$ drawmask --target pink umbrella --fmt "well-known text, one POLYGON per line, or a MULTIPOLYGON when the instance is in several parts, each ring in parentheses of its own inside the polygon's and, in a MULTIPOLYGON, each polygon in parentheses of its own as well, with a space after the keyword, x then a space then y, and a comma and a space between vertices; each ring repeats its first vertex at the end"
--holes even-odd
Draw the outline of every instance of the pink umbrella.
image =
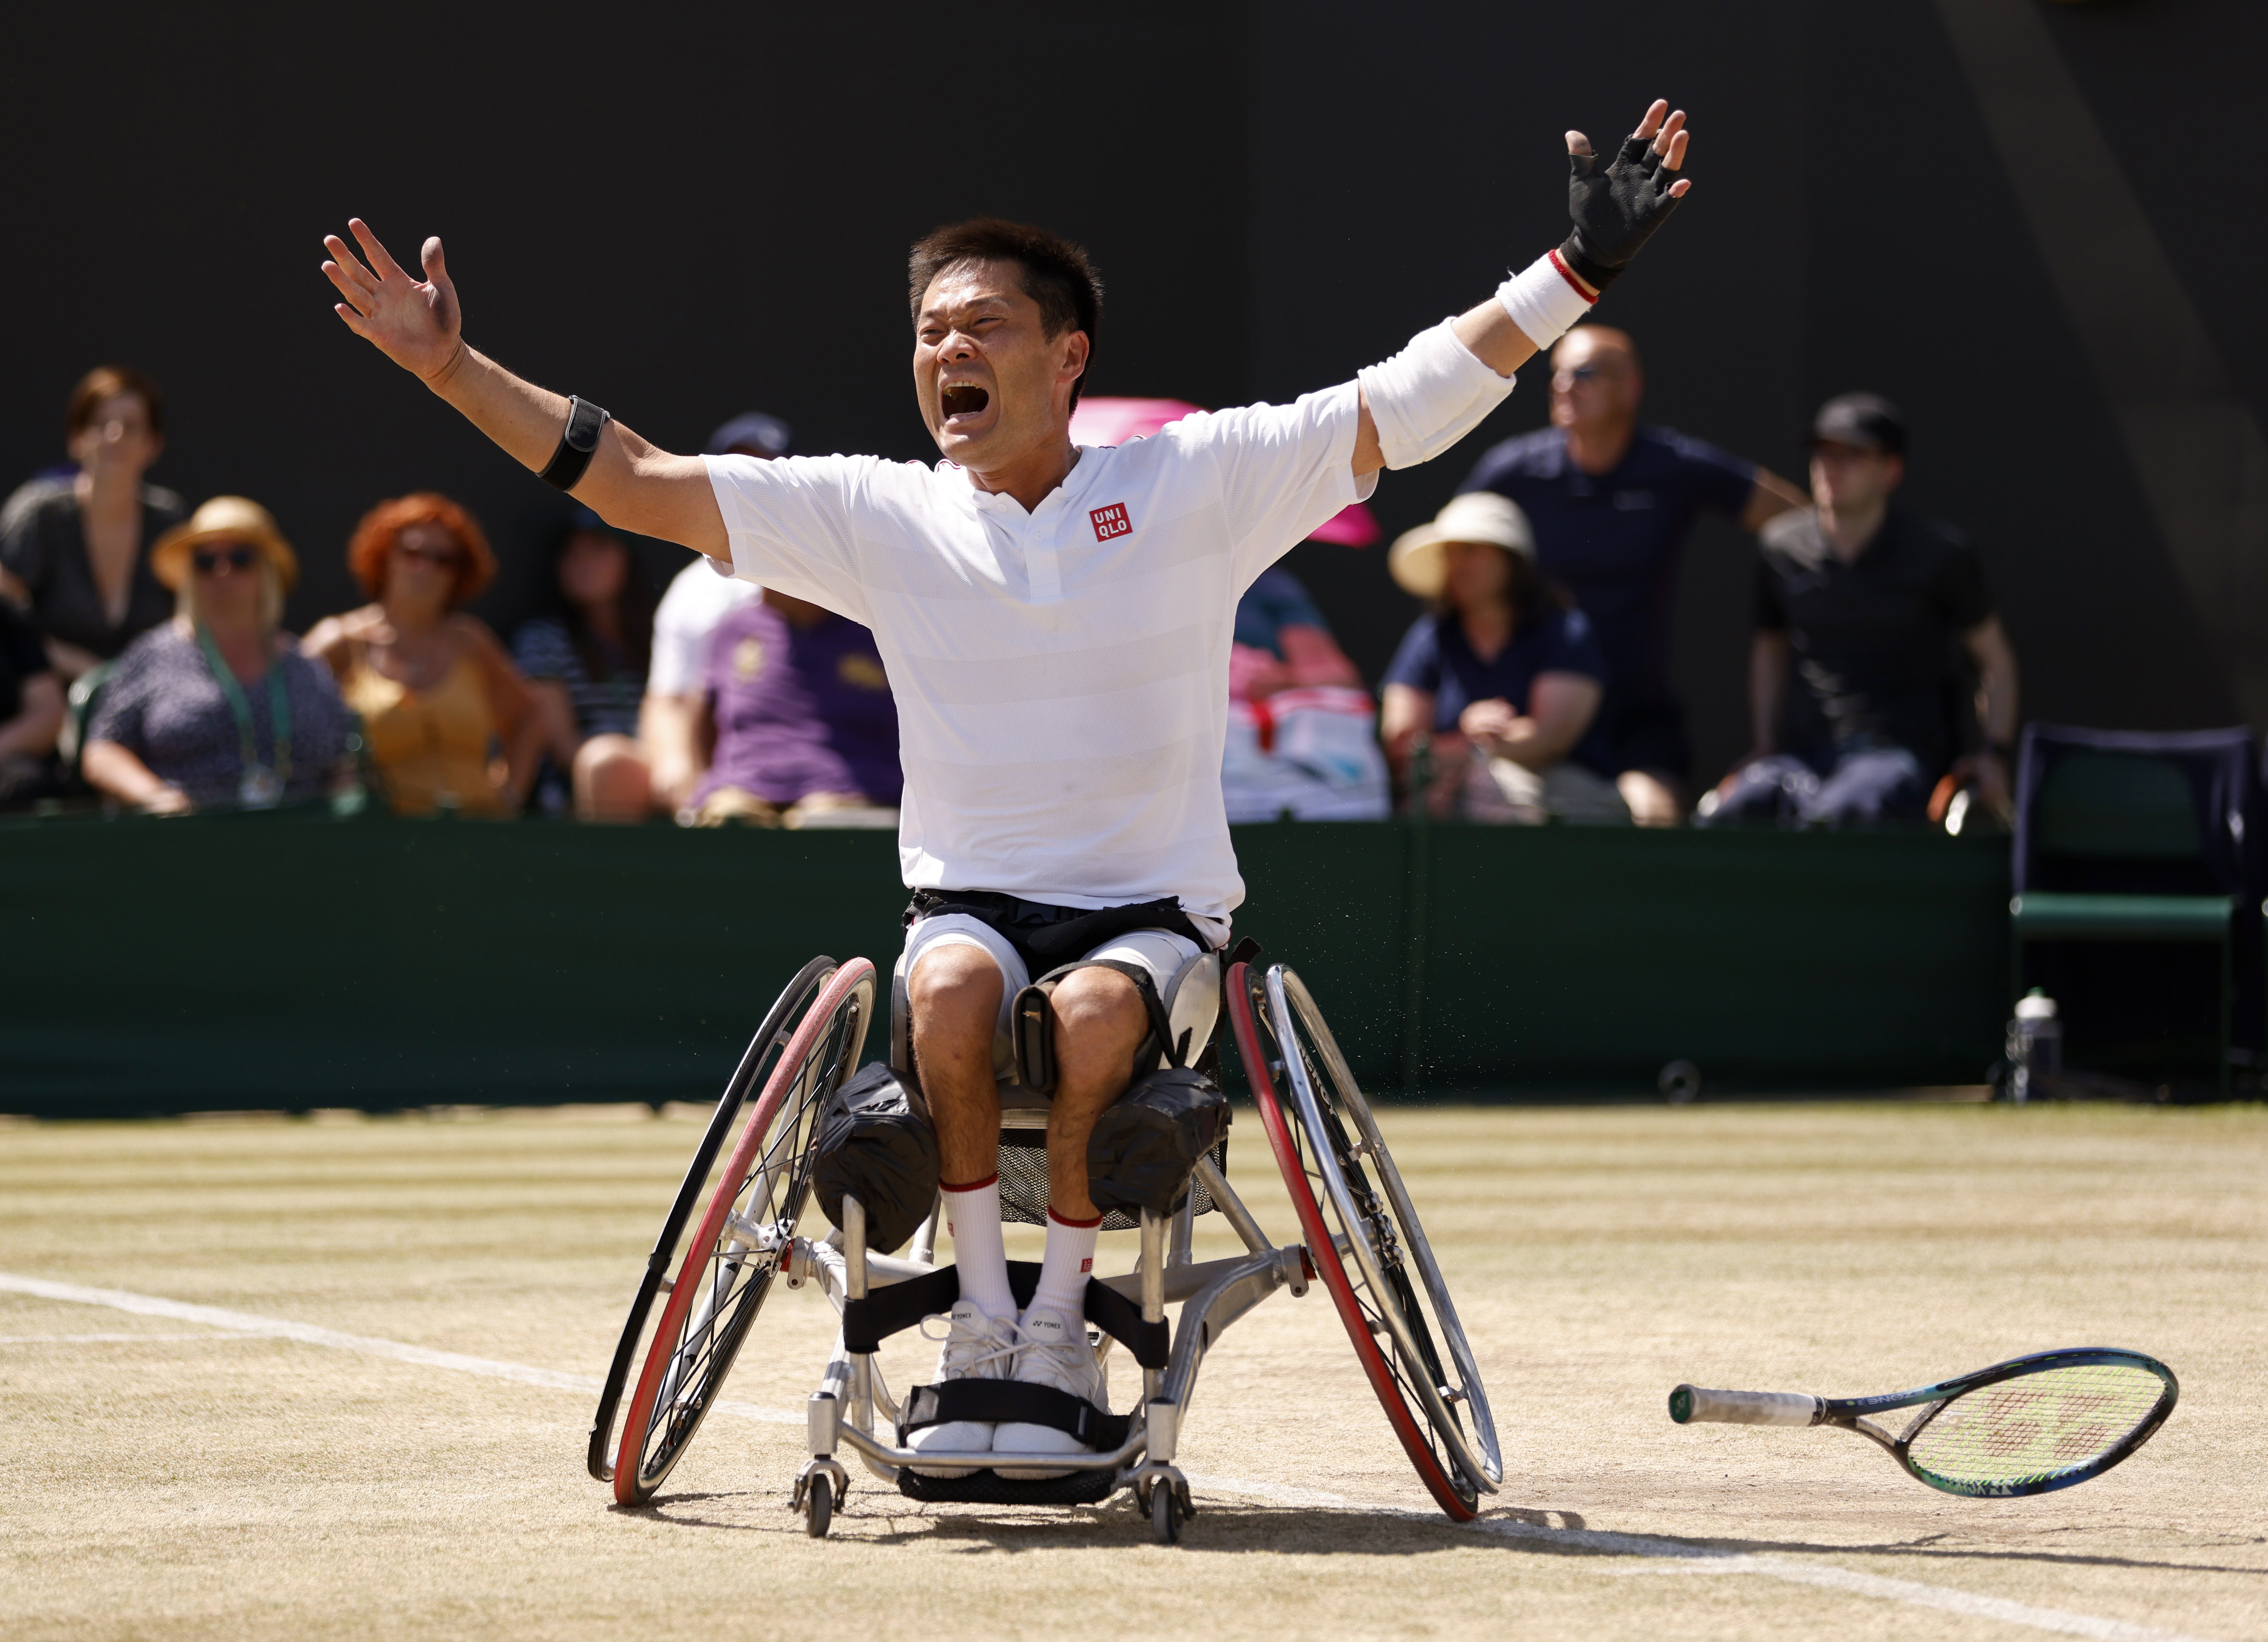
MULTIPOLYGON (((1201 412, 1204 407, 1177 399, 1093 396, 1082 398, 1071 420, 1070 435, 1075 444, 1099 447, 1120 445, 1149 436, 1190 414, 1201 412)), ((1366 547, 1378 541, 1382 533, 1373 516, 1361 503, 1352 504, 1312 532, 1307 539, 1357 548, 1366 547)))

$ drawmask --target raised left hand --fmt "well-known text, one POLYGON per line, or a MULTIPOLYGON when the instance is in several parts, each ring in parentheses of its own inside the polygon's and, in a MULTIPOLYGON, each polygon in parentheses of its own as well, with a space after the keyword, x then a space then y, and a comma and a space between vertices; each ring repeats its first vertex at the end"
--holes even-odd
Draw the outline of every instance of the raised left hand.
POLYGON ((1577 130, 1565 133, 1571 166, 1569 192, 1572 232, 1560 249, 1561 259, 1590 286, 1602 291, 1622 271, 1690 188, 1690 180, 1679 177, 1690 143, 1684 111, 1671 112, 1666 100, 1656 99, 1612 160, 1602 167, 1586 135, 1577 130))

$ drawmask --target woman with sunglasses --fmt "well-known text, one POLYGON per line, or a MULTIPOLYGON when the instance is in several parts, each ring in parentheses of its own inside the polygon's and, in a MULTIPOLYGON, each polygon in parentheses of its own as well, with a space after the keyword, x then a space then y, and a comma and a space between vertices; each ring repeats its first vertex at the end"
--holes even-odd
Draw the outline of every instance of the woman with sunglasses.
POLYGON ((260 808, 320 796, 341 769, 349 718, 328 673, 300 654, 291 636, 280 630, 284 595, 297 578, 296 557, 266 510, 241 497, 217 497, 152 547, 151 571, 177 596, 174 617, 130 644, 96 697, 81 767, 88 784, 120 802, 160 814, 212 807, 260 808))
POLYGON ((349 546, 349 565, 372 604, 318 623, 306 640, 306 652, 328 664, 349 706, 361 716, 371 769, 396 814, 423 815, 443 812, 486 816, 513 814, 524 805, 542 747, 543 730, 530 689, 489 627, 460 608, 493 580, 497 561, 479 526, 461 506, 436 493, 416 493, 380 504, 362 519, 349 546))

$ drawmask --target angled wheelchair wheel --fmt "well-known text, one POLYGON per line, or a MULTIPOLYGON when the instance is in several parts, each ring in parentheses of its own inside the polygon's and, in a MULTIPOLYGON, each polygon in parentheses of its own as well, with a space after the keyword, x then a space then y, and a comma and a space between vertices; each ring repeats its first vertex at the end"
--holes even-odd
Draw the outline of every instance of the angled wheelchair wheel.
POLYGON ((718 1102, 649 1258, 608 1370, 588 1440, 585 1467, 597 1481, 612 1482, 615 1473, 612 1457, 615 1417, 654 1301, 663 1291, 686 1227, 751 1092, 762 1086, 790 1039, 806 1005, 836 969, 834 960, 822 956, 808 961, 784 990, 759 1027, 718 1102))
POLYGON ((1367 1104, 1310 994, 1289 968, 1275 965, 1263 976, 1237 964, 1227 983, 1231 1023, 1263 1123, 1300 1222, 1309 1254, 1350 1335, 1358 1359, 1421 1480, 1445 1513, 1461 1521, 1476 1516, 1480 1492, 1493 1492, 1502 1478, 1502 1465, 1491 1411, 1466 1337, 1418 1217, 1367 1104))
POLYGON ((616 1500, 627 1506, 648 1500, 684 1454, 712 1405, 766 1298, 810 1197, 819 1110, 827 1098, 858 1065, 875 1005, 875 970, 865 959, 852 959, 834 970, 795 1020, 690 1236, 650 1344, 622 1425, 613 1478, 616 1500))

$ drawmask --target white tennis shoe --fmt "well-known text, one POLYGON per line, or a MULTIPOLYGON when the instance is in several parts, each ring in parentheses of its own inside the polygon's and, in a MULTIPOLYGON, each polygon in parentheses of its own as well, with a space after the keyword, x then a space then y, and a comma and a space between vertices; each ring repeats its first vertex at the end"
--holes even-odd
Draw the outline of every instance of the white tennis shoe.
MULTIPOLYGON (((1017 1326, 1014 1364, 1007 1377, 1017 1381, 1050 1386, 1108 1411, 1106 1364, 1087 1340, 1084 1322, 1052 1311, 1028 1312, 1017 1326)), ((994 1431, 991 1446, 999 1452, 1089 1454, 1096 1451, 1066 1432, 1038 1425, 1005 1421, 994 1431)), ((1023 1473, 1034 1479, 1067 1475, 1066 1470, 1023 1473)))
MULTIPOLYGON (((1016 1328, 1011 1320, 989 1318, 971 1300, 958 1300, 948 1314, 923 1319, 923 1337, 943 1341, 933 1384, 967 1379, 1006 1379, 1017 1351, 1016 1328), (928 1324, 937 1320, 947 1324, 943 1337, 929 1333, 928 1324)), ((954 1420, 923 1428, 911 1433, 907 1445, 917 1451, 988 1451, 995 1446, 995 1427, 988 1423, 954 1420)), ((976 1468, 914 1466, 917 1475, 944 1479, 968 1476, 976 1468)))

